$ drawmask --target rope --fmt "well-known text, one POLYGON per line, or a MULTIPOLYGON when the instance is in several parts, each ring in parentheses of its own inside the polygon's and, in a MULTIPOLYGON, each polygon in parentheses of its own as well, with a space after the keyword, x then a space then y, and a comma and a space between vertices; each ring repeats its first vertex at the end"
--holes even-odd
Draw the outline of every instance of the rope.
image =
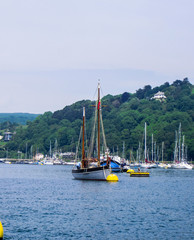
POLYGON ((101 125, 103 137, 103 141, 106 152, 107 150, 107 145, 106 141, 104 128, 102 118, 102 114, 100 110, 100 115, 101 125))
POLYGON ((90 159, 93 152, 94 146, 94 140, 96 127, 97 117, 97 100, 96 102, 96 106, 95 115, 93 128, 91 136, 89 149, 88 154, 88 158, 90 159))
POLYGON ((79 138, 78 143, 76 150, 76 154, 74 163, 78 162, 77 161, 78 154, 80 142, 81 142, 82 128, 82 126, 81 126, 79 138))

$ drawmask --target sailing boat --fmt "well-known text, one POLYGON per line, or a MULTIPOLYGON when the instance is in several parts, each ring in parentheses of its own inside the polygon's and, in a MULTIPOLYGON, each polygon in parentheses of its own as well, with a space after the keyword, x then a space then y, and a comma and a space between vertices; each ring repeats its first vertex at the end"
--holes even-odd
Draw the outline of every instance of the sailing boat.
POLYGON ((185 154, 185 136, 183 136, 182 143, 182 148, 181 145, 181 136, 182 138, 181 129, 181 123, 179 124, 178 139, 177 137, 177 133, 175 132, 176 134, 175 139, 175 143, 174 158, 174 162, 171 166, 171 168, 176 169, 192 169, 192 166, 187 163, 187 160, 185 154), (178 142, 178 147, 177 145, 178 142))
MULTIPOLYGON (((154 162, 153 160, 152 164, 149 160, 149 156, 147 148, 147 124, 145 121, 145 141, 144 148, 145 146, 144 155, 144 163, 141 164, 141 167, 144 168, 150 169, 151 168, 156 168, 157 166, 154 162), (148 160, 147 158, 148 156, 148 160)), ((153 138, 152 136, 152 140, 153 142, 153 138)), ((153 147, 153 144, 152 145, 153 147)))
MULTIPOLYGON (((108 176, 112 176, 109 161, 108 152, 107 155, 107 160, 106 165, 102 166, 100 164, 100 127, 103 126, 102 123, 101 111, 100 90, 100 83, 98 83, 98 98, 96 104, 97 125, 98 134, 97 135, 97 155, 98 153, 97 159, 91 157, 91 153, 89 153, 87 157, 86 155, 85 146, 85 140, 84 142, 85 136, 85 108, 83 108, 83 114, 82 145, 82 158, 80 163, 74 166, 72 170, 72 174, 75 179, 82 180, 93 180, 106 181, 108 176)), ((93 144, 93 140, 91 138, 91 145, 93 144)), ((104 133, 103 136, 104 138, 104 133)))
POLYGON ((144 145, 145 149, 144 152, 144 161, 141 165, 142 168, 147 168, 149 165, 147 158, 147 125, 145 121, 145 126, 144 130, 145 132, 144 141, 145 141, 144 145))

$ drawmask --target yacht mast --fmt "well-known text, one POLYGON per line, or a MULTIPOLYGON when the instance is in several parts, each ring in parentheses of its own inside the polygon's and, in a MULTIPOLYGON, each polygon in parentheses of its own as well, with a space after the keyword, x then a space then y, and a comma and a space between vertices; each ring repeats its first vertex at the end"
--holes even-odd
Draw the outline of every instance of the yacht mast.
POLYGON ((179 159, 178 157, 179 164, 181 161, 181 122, 179 125, 179 140, 178 138, 179 142, 179 159))
POLYGON ((51 139, 50 142, 50 148, 49 152, 50 156, 50 160, 52 158, 52 154, 51 143, 51 139))
POLYGON ((84 140, 85 126, 85 107, 83 107, 83 122, 82 137, 82 168, 84 168, 85 153, 85 144, 84 140))
POLYGON ((123 153, 122 156, 124 160, 125 157, 125 142, 123 140, 123 153))
POLYGON ((100 163, 100 106, 101 102, 100 101, 100 82, 98 82, 98 102, 97 106, 98 120, 98 163, 100 163))
POLYGON ((164 142, 162 142, 162 162, 163 164, 163 160, 164 148, 164 142))
POLYGON ((153 158, 153 133, 152 136, 152 163, 154 159, 153 158))
POLYGON ((146 142, 147 138, 146 127, 147 126, 145 121, 145 151, 144 152, 145 156, 144 159, 145 157, 145 162, 147 162, 147 151, 146 142))
POLYGON ((185 161, 185 157, 184 154, 185 156, 184 152, 184 148, 185 136, 183 135, 182 148, 182 155, 181 159, 182 157, 181 162, 184 162, 185 161))

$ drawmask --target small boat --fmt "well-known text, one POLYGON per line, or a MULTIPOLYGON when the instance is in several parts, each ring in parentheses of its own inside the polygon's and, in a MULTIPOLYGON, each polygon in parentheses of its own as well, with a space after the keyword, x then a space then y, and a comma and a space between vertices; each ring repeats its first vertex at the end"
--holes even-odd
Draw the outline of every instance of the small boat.
POLYGON ((147 172, 131 172, 130 175, 130 177, 149 177, 149 173, 147 172))
MULTIPOLYGON (((112 172, 120 172, 121 170, 121 165, 119 161, 118 163, 118 161, 113 158, 115 157, 111 158, 109 156, 109 162, 112 172)), ((104 166, 107 164, 107 160, 105 158, 102 162, 101 160, 101 164, 99 165, 104 166)))
POLYGON ((43 165, 53 165, 53 160, 51 159, 44 159, 42 162, 43 165))
POLYGON ((174 157, 174 161, 172 165, 171 163, 171 168, 174 169, 188 169, 192 170, 193 167, 189 164, 187 162, 187 158, 185 152, 185 137, 183 134, 182 143, 182 147, 181 144, 181 124, 180 122, 178 133, 176 132, 175 138, 175 142, 174 157))
POLYGON ((7 164, 11 164, 11 161, 6 160, 4 163, 7 164))
POLYGON ((126 172, 129 173, 131 171, 135 171, 129 167, 131 166, 124 165, 126 166, 123 166, 122 171, 122 172, 126 172))
POLYGON ((75 165, 75 161, 66 161, 65 160, 64 165, 75 165))
POLYGON ((149 165, 145 168, 149 169, 154 168, 158 168, 158 164, 154 163, 149 163, 149 165))
POLYGON ((63 162, 58 159, 56 159, 53 161, 53 165, 63 165, 63 162))
POLYGON ((144 163, 143 161, 140 165, 141 168, 147 168, 145 169, 150 168, 152 167, 150 166, 154 166, 149 160, 148 162, 147 156, 147 152, 148 154, 147 149, 147 124, 145 121, 145 129, 144 127, 145 134, 144 139, 145 137, 144 142, 145 142, 144 145, 145 148, 144 153, 144 163))
POLYGON ((188 169, 192 170, 192 166, 190 165, 186 162, 182 162, 178 163, 175 163, 171 165, 171 168, 176 169, 188 169))
MULTIPOLYGON (((92 136, 90 140, 90 147, 88 152, 88 156, 86 156, 85 145, 85 140, 84 142, 85 136, 85 108, 83 108, 83 116, 82 137, 82 157, 81 162, 80 162, 73 166, 72 173, 73 177, 78 180, 93 180, 104 181, 108 180, 107 177, 110 176, 109 178, 113 180, 115 175, 112 177, 110 165, 108 154, 108 152, 106 158, 106 162, 107 163, 102 166, 101 167, 100 160, 100 128, 101 126, 103 130, 101 111, 100 90, 100 83, 98 83, 98 97, 95 108, 96 110, 95 114, 94 127, 93 129, 95 130, 96 121, 97 123, 97 154, 97 158, 92 157, 93 152, 94 134, 92 134, 92 136)), ((103 138, 105 138, 105 136, 103 133, 103 138)), ((105 145, 106 149, 107 149, 106 143, 105 145)))
POLYGON ((158 166, 160 168, 167 168, 171 166, 167 164, 166 164, 162 162, 163 163, 159 163, 158 166))

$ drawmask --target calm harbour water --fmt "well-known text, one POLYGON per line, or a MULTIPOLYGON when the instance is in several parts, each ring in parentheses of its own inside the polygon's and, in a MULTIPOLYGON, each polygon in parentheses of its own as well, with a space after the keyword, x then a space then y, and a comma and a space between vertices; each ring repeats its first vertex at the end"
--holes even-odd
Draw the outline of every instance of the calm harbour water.
POLYGON ((118 173, 119 182, 115 183, 88 181, 82 181, 74 180, 71 174, 71 166, 52 166, 14 165, 0 164, 0 219, 4 228, 4 240, 12 239, 16 240, 39 239, 43 240, 50 239, 84 239, 95 239, 99 240, 108 239, 115 240, 122 239, 144 239, 177 239, 194 239, 194 170, 175 170, 151 169, 149 178, 132 178, 126 173, 118 173))

